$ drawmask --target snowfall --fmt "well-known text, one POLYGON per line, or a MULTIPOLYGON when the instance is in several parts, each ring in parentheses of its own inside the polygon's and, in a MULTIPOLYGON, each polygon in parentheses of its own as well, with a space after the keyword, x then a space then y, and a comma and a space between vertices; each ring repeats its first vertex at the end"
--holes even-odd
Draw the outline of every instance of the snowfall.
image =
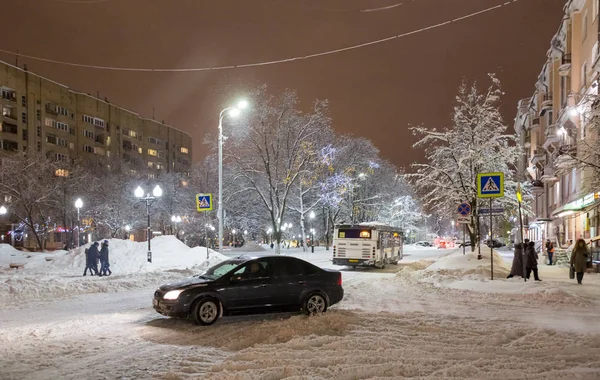
MULTIPOLYGON (((507 249, 482 249, 483 259, 461 249, 441 250, 406 245, 404 260, 382 270, 341 268, 345 298, 322 316, 309 317, 295 313, 222 318, 211 327, 196 326, 189 321, 162 317, 151 308, 153 291, 162 284, 197 273, 218 262, 243 253, 268 253, 270 248, 257 245, 225 251, 225 256, 202 247, 189 248, 170 235, 152 239, 153 263, 146 262, 147 244, 115 239, 109 240, 112 276, 82 276, 85 262, 83 247, 69 252, 31 253, 17 251, 7 245, 0 245, 0 380, 8 379, 435 379, 600 379, 600 275, 587 273, 581 286, 569 279, 567 267, 540 265, 541 282, 507 279, 513 253, 507 249)), ((285 248, 281 254, 296 256, 322 267, 331 268, 331 252, 319 246, 314 253, 285 248)))

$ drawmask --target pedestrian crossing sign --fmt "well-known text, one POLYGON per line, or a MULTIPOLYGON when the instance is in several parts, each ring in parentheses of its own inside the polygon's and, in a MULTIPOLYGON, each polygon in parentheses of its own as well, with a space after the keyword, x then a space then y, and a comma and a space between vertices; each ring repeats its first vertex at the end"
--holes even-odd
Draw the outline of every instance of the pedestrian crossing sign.
POLYGON ((504 197, 504 173, 500 172, 494 172, 492 173, 481 173, 477 175, 477 182, 478 198, 489 198, 504 197))
POLYGON ((213 201, 212 194, 208 193, 204 193, 200 194, 196 194, 196 200, 197 210, 198 212, 211 211, 213 210, 213 201))

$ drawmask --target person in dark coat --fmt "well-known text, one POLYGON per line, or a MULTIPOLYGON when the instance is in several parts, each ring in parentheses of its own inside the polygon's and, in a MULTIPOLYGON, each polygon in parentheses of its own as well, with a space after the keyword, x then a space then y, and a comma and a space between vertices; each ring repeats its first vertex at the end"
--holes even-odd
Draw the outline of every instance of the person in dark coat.
POLYGON ((112 273, 109 268, 109 255, 108 244, 109 246, 108 240, 104 240, 99 255, 101 266, 100 272, 99 276, 104 276, 112 274, 112 273))
POLYGON ((535 250, 535 242, 530 242, 526 249, 526 272, 527 270, 526 276, 529 280, 531 272, 533 272, 535 281, 540 281, 538 274, 538 256, 535 250))
POLYGON ((98 275, 97 260, 99 254, 98 249, 98 244, 99 243, 95 242, 86 251, 86 268, 84 272, 83 276, 86 276, 87 271, 89 268, 91 276, 92 275, 98 275))
POLYGON ((511 278, 517 276, 525 277, 523 271, 524 270, 523 265, 523 250, 521 244, 516 244, 514 250, 514 256, 512 264, 511 271, 507 278, 511 278))
POLYGON ((570 266, 574 267, 574 271, 576 272, 578 284, 582 284, 582 280, 587 266, 587 258, 590 253, 587 246, 586 242, 582 239, 578 239, 576 244, 572 252, 570 260, 570 266))

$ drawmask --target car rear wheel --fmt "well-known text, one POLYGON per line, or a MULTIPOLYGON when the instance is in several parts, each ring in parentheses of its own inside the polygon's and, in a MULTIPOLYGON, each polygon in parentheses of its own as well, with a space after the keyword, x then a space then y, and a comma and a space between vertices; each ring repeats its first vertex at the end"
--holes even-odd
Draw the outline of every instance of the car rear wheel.
POLYGON ((309 315, 313 315, 320 314, 326 312, 327 308, 327 302, 326 297, 319 293, 310 293, 306 298, 303 304, 303 308, 302 309, 305 314, 309 315))
POLYGON ((219 317, 220 313, 220 305, 218 301, 212 298, 205 298, 197 302, 193 310, 193 314, 194 320, 197 324, 202 325, 211 325, 215 323, 219 317))

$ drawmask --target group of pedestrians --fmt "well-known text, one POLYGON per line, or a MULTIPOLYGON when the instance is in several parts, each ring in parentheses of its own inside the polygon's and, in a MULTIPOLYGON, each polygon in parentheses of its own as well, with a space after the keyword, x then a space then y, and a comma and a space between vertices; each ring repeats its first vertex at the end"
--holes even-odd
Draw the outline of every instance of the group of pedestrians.
MULTIPOLYGON (((511 278, 515 276, 530 278, 531 273, 533 273, 535 281, 540 281, 538 270, 538 255, 535 249, 535 243, 526 239, 524 244, 516 244, 514 250, 514 256, 511 271, 507 278, 511 278), (523 265, 523 256, 525 259, 525 265, 523 265), (522 254, 525 249, 525 255, 522 254)), ((583 277, 587 267, 587 263, 590 252, 584 239, 579 239, 574 247, 570 257, 570 263, 571 269, 576 275, 578 284, 582 284, 583 277)), ((556 265, 553 261, 554 245, 550 240, 547 240, 546 247, 546 251, 548 255, 548 265, 556 265)))
POLYGON ((515 276, 520 276, 529 279, 533 272, 535 282, 536 281, 540 281, 538 270, 538 255, 535 249, 535 243, 526 239, 523 244, 516 244, 514 250, 514 257, 510 273, 507 278, 511 278, 515 276), (523 262, 523 250, 525 250, 525 266, 523 262))
POLYGON ((100 249, 98 249, 99 245, 99 242, 94 242, 90 247, 85 250, 86 258, 86 267, 83 276, 86 276, 88 269, 91 275, 106 276, 113 274, 110 269, 109 258, 108 240, 104 240, 100 249), (100 263, 100 270, 98 270, 98 263, 100 263))

